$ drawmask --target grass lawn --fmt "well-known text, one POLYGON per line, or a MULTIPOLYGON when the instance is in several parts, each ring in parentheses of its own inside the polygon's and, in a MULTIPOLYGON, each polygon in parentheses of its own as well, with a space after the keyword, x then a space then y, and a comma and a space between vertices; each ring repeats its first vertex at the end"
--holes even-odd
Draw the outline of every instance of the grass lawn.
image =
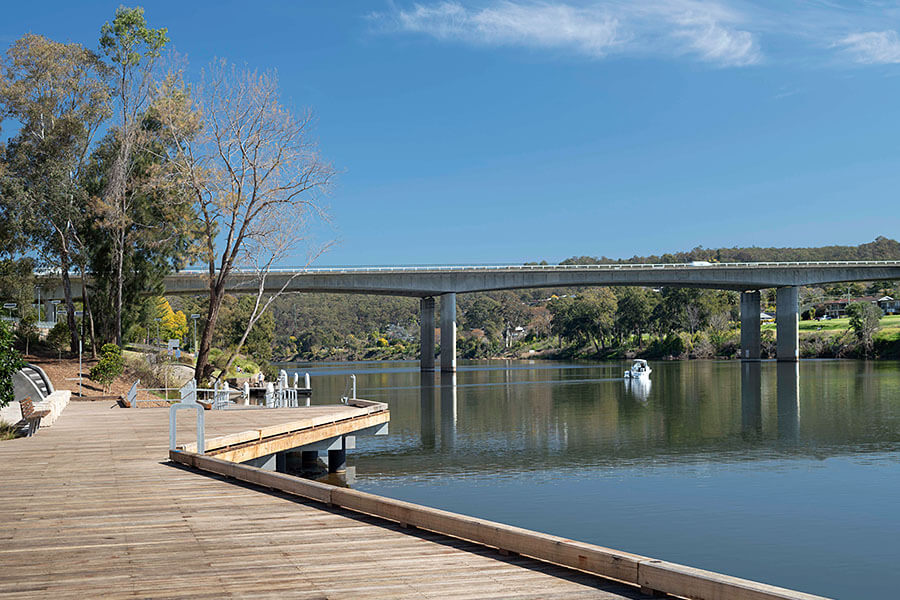
MULTIPOLYGON (((840 318, 823 321, 816 321, 812 320, 804 321, 800 321, 799 328, 800 332, 809 331, 845 331, 849 329, 849 318, 840 318)), ((880 321, 880 326, 882 330, 900 329, 900 315, 890 315, 882 317, 880 321)), ((764 323, 761 327, 762 330, 776 330, 776 323, 764 323)))

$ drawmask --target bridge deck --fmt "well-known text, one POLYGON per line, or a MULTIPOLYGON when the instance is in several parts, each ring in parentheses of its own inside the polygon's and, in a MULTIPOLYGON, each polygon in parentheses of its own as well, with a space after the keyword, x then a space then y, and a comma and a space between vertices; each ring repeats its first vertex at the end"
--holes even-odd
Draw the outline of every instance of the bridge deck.
MULTIPOLYGON (((0 443, 0 597, 32 598, 237 597, 362 598, 642 598, 633 588, 521 557, 503 557, 489 549, 436 534, 406 531, 376 519, 310 503, 172 466, 167 460, 167 409, 111 409, 108 403, 71 403, 54 427, 27 438, 0 443)), ((288 410, 206 412, 208 437, 286 422, 331 411, 352 410, 346 407, 314 407, 288 410)), ((192 416, 184 410, 179 418, 179 441, 189 441, 193 428, 192 416)))

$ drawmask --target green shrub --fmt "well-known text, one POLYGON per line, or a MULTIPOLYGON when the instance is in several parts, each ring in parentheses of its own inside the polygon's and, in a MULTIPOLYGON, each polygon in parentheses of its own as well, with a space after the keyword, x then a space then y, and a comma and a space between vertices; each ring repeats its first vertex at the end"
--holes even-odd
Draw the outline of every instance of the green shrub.
POLYGON ((17 327, 16 334, 25 349, 25 355, 29 354, 30 350, 30 345, 38 340, 38 330, 36 324, 38 319, 35 311, 28 311, 20 320, 17 327))
POLYGON ((25 363, 20 353, 13 348, 14 335, 5 322, 0 321, 0 407, 6 406, 9 403, 14 400, 14 388, 12 378, 14 373, 23 367, 25 363))
POLYGON ((66 349, 70 344, 70 332, 67 323, 64 321, 58 321, 51 329, 48 334, 46 340, 49 345, 60 353, 66 349))
POLYGON ((109 393, 112 382, 124 372, 124 361, 121 348, 114 344, 105 344, 101 349, 101 357, 99 361, 90 371, 89 378, 103 385, 106 392, 109 393))

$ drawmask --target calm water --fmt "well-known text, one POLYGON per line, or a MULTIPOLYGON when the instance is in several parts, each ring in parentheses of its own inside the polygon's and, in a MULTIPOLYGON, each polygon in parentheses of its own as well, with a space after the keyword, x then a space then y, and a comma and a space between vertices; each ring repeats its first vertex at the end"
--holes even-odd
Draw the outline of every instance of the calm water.
POLYGON ((456 376, 420 376, 415 362, 383 362, 297 366, 312 375, 316 403, 331 402, 345 391, 349 373, 358 374, 359 397, 387 402, 391 410, 390 436, 361 438, 347 461, 357 469, 354 488, 641 554, 837 598, 895 597, 900 585, 900 362, 804 361, 799 366, 706 361, 654 363, 650 385, 627 384, 622 378, 625 363, 562 363, 534 361, 464 361, 456 376))

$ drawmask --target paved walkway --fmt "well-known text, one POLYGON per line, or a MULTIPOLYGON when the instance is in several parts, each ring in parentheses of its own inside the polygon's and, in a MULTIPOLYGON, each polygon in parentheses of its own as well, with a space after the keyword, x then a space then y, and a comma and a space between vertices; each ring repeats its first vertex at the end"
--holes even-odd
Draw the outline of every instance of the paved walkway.
MULTIPOLYGON (((594 598, 609 600, 644 597, 630 587, 524 558, 500 556, 496 551, 436 534, 404 530, 388 522, 318 505, 173 466, 167 461, 168 417, 167 409, 118 409, 105 402, 72 402, 55 425, 31 438, 0 443, 0 598, 204 598, 263 597, 325 599, 402 598, 594 598)), ((257 411, 207 411, 207 438, 348 408, 344 406, 257 411)), ((193 414, 181 410, 179 443, 191 440, 193 414)))

